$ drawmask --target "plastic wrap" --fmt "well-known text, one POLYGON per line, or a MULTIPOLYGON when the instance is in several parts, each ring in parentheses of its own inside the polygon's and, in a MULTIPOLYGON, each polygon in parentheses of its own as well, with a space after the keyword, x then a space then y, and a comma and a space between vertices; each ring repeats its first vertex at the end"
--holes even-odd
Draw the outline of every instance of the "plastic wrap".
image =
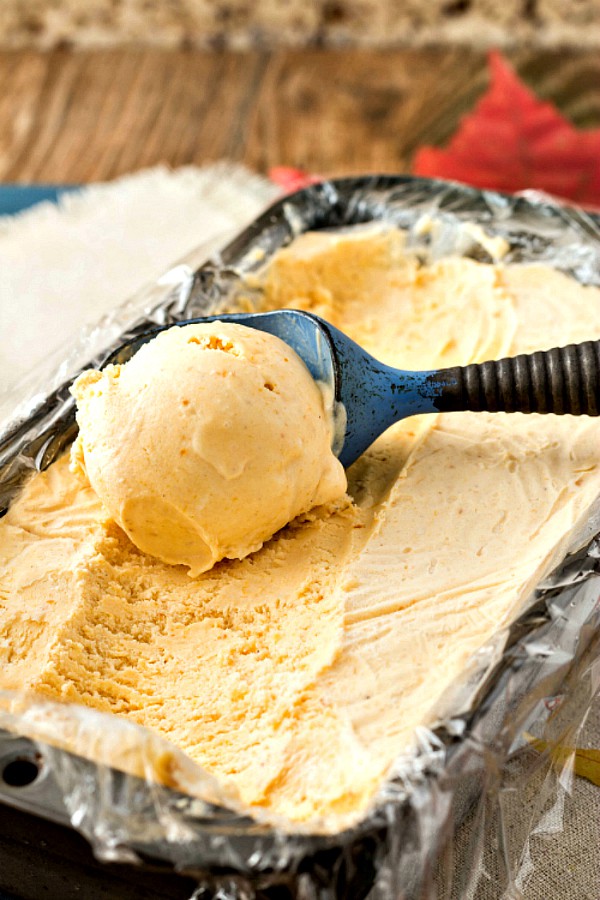
MULTIPOLYGON (((290 830, 248 817, 234 795, 168 743, 140 726, 79 707, 4 695, 0 707, 0 768, 12 759, 35 758, 40 774, 24 792, 0 783, 0 799, 34 814, 70 824, 86 836, 99 858, 147 864, 149 860, 196 878, 198 897, 399 898, 468 898, 493 878, 499 898, 505 889, 518 896, 532 866, 527 845, 533 834, 560 828, 562 800, 570 788, 577 735, 599 686, 600 632, 600 506, 571 538, 571 552, 528 599, 517 618, 475 654, 462 678, 441 698, 434 714, 402 755, 362 821, 337 834, 290 830), (507 831, 515 792, 530 784, 541 785, 534 820, 507 831), (72 733, 87 735, 94 762, 65 751, 72 733), (113 768, 115 746, 119 746, 120 769, 113 768), (571 748, 551 755, 557 744, 571 748)), ((338 228, 379 219, 408 230, 408 245, 430 259, 457 253, 486 261, 500 254, 505 262, 543 261, 587 284, 600 284, 600 230, 591 216, 558 207, 539 195, 508 197, 422 179, 373 177, 318 184, 277 203, 209 262, 199 267, 197 254, 80 338, 56 373, 38 373, 47 390, 23 398, 0 443, 0 508, 6 509, 30 470, 48 466, 72 440, 75 432, 73 401, 67 390, 72 376, 89 364, 99 365, 119 344, 154 325, 235 308, 239 281, 295 236, 309 229, 338 228)))

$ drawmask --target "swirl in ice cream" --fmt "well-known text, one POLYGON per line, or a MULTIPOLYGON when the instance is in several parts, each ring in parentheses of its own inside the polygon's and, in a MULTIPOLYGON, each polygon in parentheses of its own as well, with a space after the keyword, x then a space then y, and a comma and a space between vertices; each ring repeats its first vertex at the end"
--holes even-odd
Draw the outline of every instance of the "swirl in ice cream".
POLYGON ((297 354, 279 338, 238 324, 215 322, 176 326, 163 332, 142 347, 128 363, 84 372, 73 385, 80 435, 71 454, 75 468, 83 470, 108 511, 138 548, 167 563, 187 565, 191 576, 201 574, 223 558, 241 559, 258 549, 281 528, 303 512, 341 497, 347 488, 344 469, 331 450, 333 424, 320 389, 297 354))

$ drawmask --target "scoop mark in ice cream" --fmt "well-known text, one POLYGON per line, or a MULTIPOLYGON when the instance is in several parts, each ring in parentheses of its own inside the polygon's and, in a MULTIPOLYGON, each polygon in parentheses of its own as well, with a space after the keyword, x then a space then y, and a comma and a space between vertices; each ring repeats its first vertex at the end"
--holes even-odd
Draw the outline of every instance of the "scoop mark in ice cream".
MULTIPOLYGON (((414 418, 390 428, 348 472, 348 498, 313 509, 282 530, 254 556, 218 566, 192 581, 185 571, 139 551, 112 520, 87 481, 70 472, 66 457, 31 478, 0 524, 0 688, 29 690, 63 702, 83 704, 153 729, 226 784, 252 809, 334 831, 360 817, 396 758, 412 743, 415 727, 431 721, 430 709, 473 654, 508 618, 564 548, 566 536, 600 492, 599 419, 458 413, 414 418)), ((264 308, 289 307, 316 311, 389 365, 407 369, 445 367, 600 337, 600 292, 542 265, 494 266, 452 257, 424 266, 406 250, 402 232, 364 229, 342 234, 304 234, 276 256, 259 278, 264 308)), ((75 752, 97 759, 97 732, 78 727, 79 711, 60 706, 75 724, 65 744, 75 752)), ((181 423, 196 416, 198 396, 190 378, 179 392, 162 393, 161 410, 175 397, 181 423)), ((118 733, 105 729, 106 762, 124 769, 129 765, 118 733)), ((169 782, 204 795, 204 777, 195 784, 172 768, 169 782)), ((135 432, 135 394, 122 426, 135 432)), ((255 392, 272 401, 259 378, 255 392)), ((226 353, 211 356, 239 362, 226 353)))
POLYGON ((73 449, 73 466, 85 474, 110 513, 138 548, 168 563, 186 565, 194 577, 224 558, 242 558, 258 549, 290 520, 316 506, 339 498, 346 490, 345 472, 331 450, 333 424, 325 410, 323 394, 298 356, 281 339, 236 324, 215 322, 172 327, 141 348, 127 364, 84 372, 73 385, 80 435, 73 449))

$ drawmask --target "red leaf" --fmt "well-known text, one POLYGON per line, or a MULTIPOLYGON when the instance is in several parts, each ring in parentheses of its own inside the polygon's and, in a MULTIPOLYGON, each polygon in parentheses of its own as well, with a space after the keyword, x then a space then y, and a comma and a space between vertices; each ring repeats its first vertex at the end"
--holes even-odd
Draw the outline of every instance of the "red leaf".
POLYGON ((317 176, 311 175, 297 168, 282 166, 270 168, 268 175, 270 179, 287 193, 291 193, 302 188, 318 182, 322 180, 317 176))
POLYGON ((509 192, 530 188, 541 190, 582 204, 600 206, 600 128, 579 131, 550 103, 542 101, 521 81, 498 51, 489 54, 491 77, 490 86, 473 111, 463 118, 447 149, 424 147, 417 152, 412 166, 415 174, 467 182, 477 187, 509 192))

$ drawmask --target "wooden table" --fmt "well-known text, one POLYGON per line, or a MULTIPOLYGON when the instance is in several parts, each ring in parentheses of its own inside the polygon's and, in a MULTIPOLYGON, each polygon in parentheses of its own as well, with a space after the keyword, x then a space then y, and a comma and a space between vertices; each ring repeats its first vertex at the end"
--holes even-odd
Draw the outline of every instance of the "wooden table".
MULTIPOLYGON (((414 150, 423 143, 444 143, 454 131, 462 114, 473 106, 488 82, 485 54, 463 49, 400 50, 396 51, 316 50, 242 53, 141 49, 86 51, 60 49, 47 54, 31 51, 0 51, 0 182, 85 182, 109 179, 144 166, 198 164, 226 157, 263 172, 273 165, 297 165, 322 174, 409 170, 414 150)), ((600 58, 596 52, 521 51, 509 56, 521 75, 543 97, 551 100, 581 128, 600 125, 600 58)))

